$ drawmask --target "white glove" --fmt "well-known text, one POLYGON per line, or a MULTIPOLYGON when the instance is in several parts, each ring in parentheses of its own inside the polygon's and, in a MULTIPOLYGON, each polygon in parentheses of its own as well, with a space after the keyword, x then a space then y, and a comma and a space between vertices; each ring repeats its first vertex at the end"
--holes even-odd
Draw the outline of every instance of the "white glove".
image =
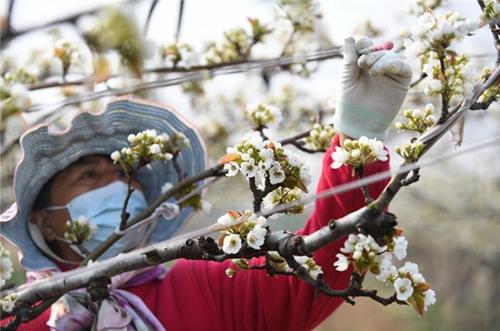
POLYGON ((385 50, 377 51, 369 51, 374 42, 364 36, 356 41, 351 37, 344 40, 344 64, 341 77, 339 93, 337 97, 336 110, 333 118, 335 129, 347 136, 357 139, 362 136, 373 138, 383 139, 386 130, 400 109, 409 87, 412 75, 411 67, 397 53, 385 50), (361 57, 358 53, 364 53, 361 57))

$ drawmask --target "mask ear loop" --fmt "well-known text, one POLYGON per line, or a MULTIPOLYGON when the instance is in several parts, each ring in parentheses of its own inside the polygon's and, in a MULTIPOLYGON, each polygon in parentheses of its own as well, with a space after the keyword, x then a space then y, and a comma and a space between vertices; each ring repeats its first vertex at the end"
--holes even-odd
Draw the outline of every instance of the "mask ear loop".
POLYGON ((153 221, 157 220, 161 216, 167 220, 171 220, 175 218, 179 215, 180 209, 178 204, 169 202, 165 202, 160 204, 150 216, 144 219, 130 227, 124 230, 119 230, 119 226, 115 228, 114 233, 118 235, 123 235, 132 230, 140 226, 153 221))
POLYGON ((129 231, 139 226, 144 224, 155 220, 162 216, 167 220, 171 220, 177 217, 180 211, 179 205, 188 200, 194 196, 199 193, 208 186, 220 179, 220 176, 206 181, 194 190, 189 193, 178 200, 177 203, 165 202, 159 205, 151 215, 130 227, 124 230, 120 230, 119 226, 115 229, 114 233, 118 235, 124 235, 129 231))

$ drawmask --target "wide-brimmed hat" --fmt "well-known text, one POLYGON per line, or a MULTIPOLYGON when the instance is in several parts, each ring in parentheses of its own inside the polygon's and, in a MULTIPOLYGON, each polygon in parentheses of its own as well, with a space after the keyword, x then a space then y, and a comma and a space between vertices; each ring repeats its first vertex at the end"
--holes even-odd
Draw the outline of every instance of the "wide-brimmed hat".
MULTIPOLYGON (((14 190, 16 202, 5 212, 0 217, 1 235, 18 248, 22 266, 29 271, 38 271, 57 268, 50 258, 35 244, 28 228, 28 217, 33 207, 34 202, 43 186, 47 182, 57 173, 84 156, 94 154, 109 154, 126 146, 128 134, 134 134, 147 129, 153 129, 160 133, 172 134, 181 131, 189 140, 189 146, 181 150, 177 160, 188 177, 201 172, 206 168, 206 153, 204 144, 197 130, 171 108, 130 97, 122 97, 110 102, 105 110, 99 114, 80 113, 73 119, 70 126, 65 131, 56 131, 50 126, 42 126, 25 133, 21 139, 22 157, 16 168, 14 178, 14 190)), ((156 161, 138 171, 137 178, 143 188, 146 199, 149 203, 160 195, 162 186, 167 182, 175 185, 178 179, 171 162, 156 161)), ((185 207, 174 220, 159 220, 156 228, 149 239, 150 243, 166 240, 179 230, 189 217, 193 210, 185 207)))

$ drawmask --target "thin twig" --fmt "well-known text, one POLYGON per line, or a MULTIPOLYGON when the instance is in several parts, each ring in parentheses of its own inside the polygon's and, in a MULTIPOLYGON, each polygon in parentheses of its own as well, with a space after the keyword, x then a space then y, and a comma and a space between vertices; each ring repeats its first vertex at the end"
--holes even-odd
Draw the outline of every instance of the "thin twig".
POLYGON ((145 36, 147 35, 151 19, 154 11, 159 1, 160 0, 152 0, 148 13, 144 26, 143 31, 143 35, 145 36))
POLYGON ((423 73, 417 80, 410 84, 410 88, 414 88, 417 85, 427 77, 427 74, 423 73))
MULTIPOLYGON (((84 11, 58 19, 45 23, 38 25, 33 26, 22 30, 15 30, 7 31, 6 35, 2 36, 2 43, 1 47, 4 48, 11 40, 24 34, 44 29, 49 27, 66 23, 73 24, 77 22, 80 17, 88 15, 92 15, 97 13, 103 9, 103 7, 99 7, 90 10, 84 11)), ((121 5, 134 3, 144 0, 124 0, 121 5)))
POLYGON ((184 0, 180 0, 179 3, 179 9, 177 21, 177 25, 175 35, 175 41, 178 42, 180 35, 183 21, 184 7, 184 0))

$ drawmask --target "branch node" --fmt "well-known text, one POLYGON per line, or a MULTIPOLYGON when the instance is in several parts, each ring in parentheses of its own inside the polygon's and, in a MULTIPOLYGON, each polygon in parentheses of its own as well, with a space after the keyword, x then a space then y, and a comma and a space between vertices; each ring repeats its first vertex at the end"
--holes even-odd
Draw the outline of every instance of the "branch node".
POLYGON ((98 303, 105 299, 109 296, 108 289, 108 285, 111 284, 111 279, 108 277, 95 277, 97 278, 92 279, 88 287, 88 293, 92 301, 98 303))

